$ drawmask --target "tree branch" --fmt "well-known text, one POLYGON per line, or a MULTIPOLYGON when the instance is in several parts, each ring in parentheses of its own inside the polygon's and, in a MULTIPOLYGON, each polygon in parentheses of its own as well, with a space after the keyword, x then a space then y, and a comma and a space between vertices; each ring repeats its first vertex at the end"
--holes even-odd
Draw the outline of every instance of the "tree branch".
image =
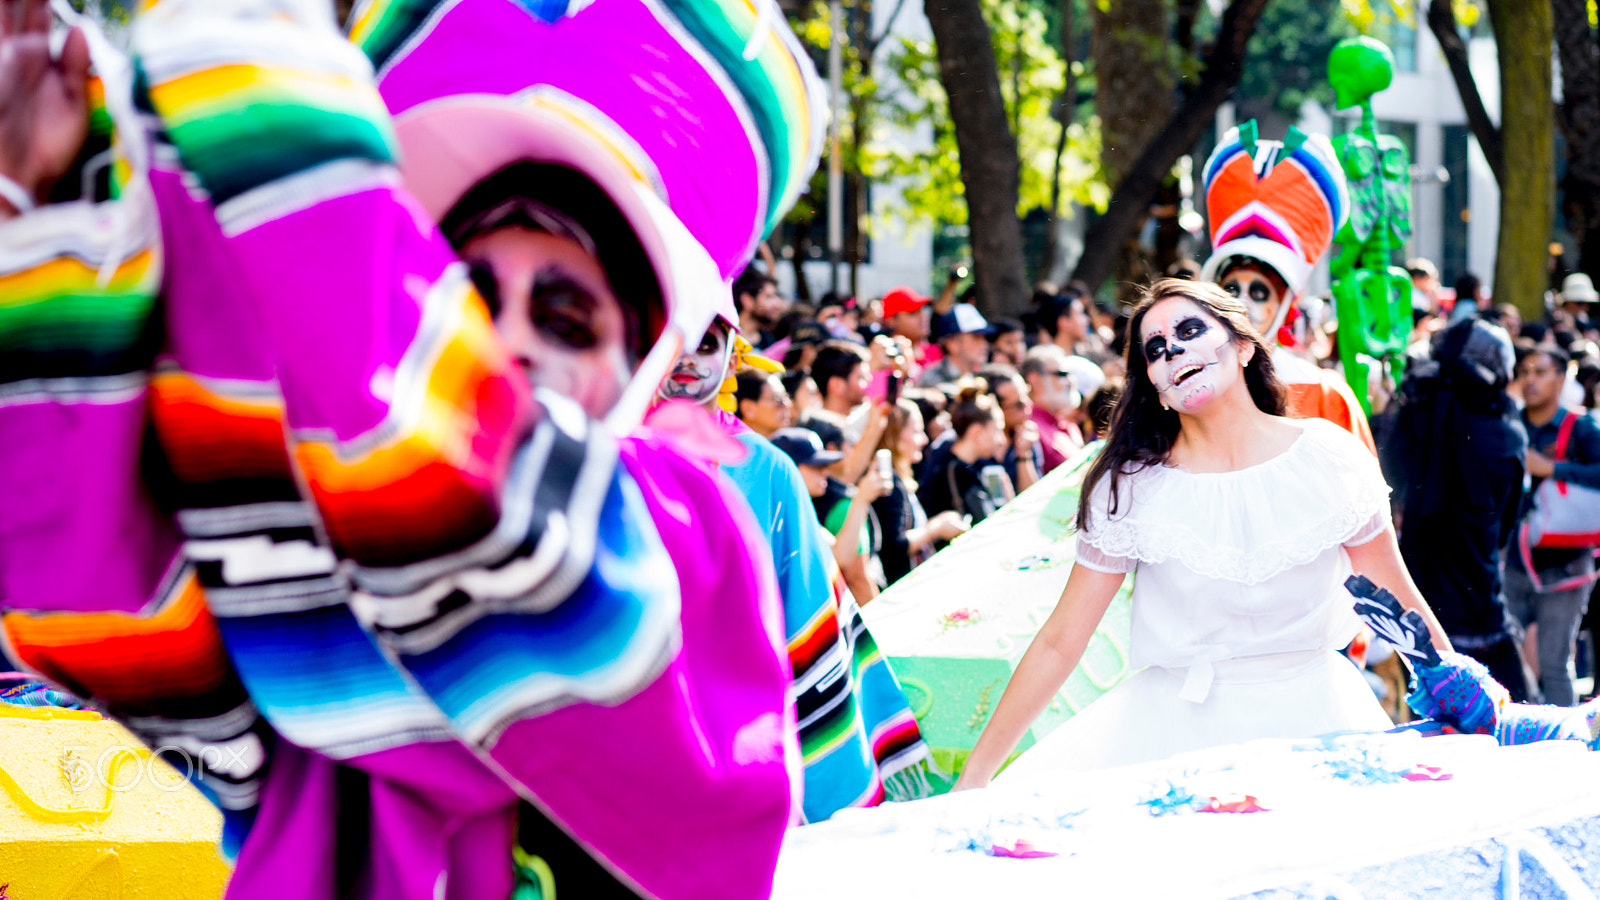
POLYGON ((979 0, 924 0, 924 11, 933 33, 939 62, 940 80, 949 101, 949 118, 957 143, 976 279, 978 305, 988 313, 1012 315, 1018 313, 1028 298, 1020 223, 1016 213, 1020 180, 1018 144, 1008 124, 990 32, 979 0))
POLYGON ((1051 113, 1059 123, 1058 139, 1055 147, 1052 173, 1050 208, 1050 231, 1041 278, 1049 279, 1056 266, 1059 250, 1058 218, 1060 210, 1062 165, 1070 125, 1074 121, 1077 107, 1076 97, 1077 89, 1076 76, 1073 68, 1075 49, 1073 38, 1074 0, 1059 0, 1062 17, 1060 28, 1060 55, 1065 67, 1063 91, 1052 105, 1051 113))
POLYGON ((1557 120, 1566 138, 1566 173, 1560 184, 1561 206, 1577 247, 1577 268, 1591 275, 1600 274, 1600 49, 1596 43, 1595 32, 1590 28, 1585 0, 1551 0, 1553 24, 1563 86, 1563 106, 1557 110, 1557 120))
POLYGON ((1589 24, 1585 0, 1552 0, 1551 5, 1563 86, 1563 102, 1560 121, 1568 141, 1568 174, 1600 185, 1600 52, 1589 24))
POLYGON ((1450 0, 1430 0, 1427 15, 1428 24, 1444 54, 1466 114, 1469 126, 1488 162, 1498 184, 1503 185, 1505 181, 1505 158, 1501 133, 1491 120, 1482 99, 1469 66, 1467 46, 1460 36, 1450 0))
POLYGON ((896 0, 896 4, 891 12, 882 32, 876 36, 870 38, 870 42, 866 48, 866 57, 870 59, 882 43, 892 31, 893 27, 905 4, 906 0, 896 0))
POLYGON ((1089 227, 1082 253, 1072 277, 1094 287, 1105 281, 1113 269, 1118 248, 1136 232, 1163 180, 1179 158, 1194 147, 1242 76, 1245 49, 1269 0, 1232 0, 1222 15, 1215 43, 1204 57, 1202 75, 1155 137, 1149 142, 1115 188, 1106 212, 1089 227))
POLYGON ((1187 54, 1192 54, 1194 50, 1194 29, 1200 8, 1202 0, 1178 0, 1175 33, 1175 44, 1187 54))

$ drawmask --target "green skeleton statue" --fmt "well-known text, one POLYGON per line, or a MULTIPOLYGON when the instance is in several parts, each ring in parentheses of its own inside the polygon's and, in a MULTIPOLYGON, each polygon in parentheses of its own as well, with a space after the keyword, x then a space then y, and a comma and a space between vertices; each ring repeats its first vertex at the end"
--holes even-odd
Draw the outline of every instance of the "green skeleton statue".
POLYGON ((1393 55, 1384 44, 1367 36, 1342 40, 1331 53, 1328 64, 1329 79, 1336 92, 1336 107, 1361 106, 1361 123, 1353 132, 1333 138, 1333 145, 1347 178, 1350 207, 1347 221, 1334 238, 1340 247, 1330 265, 1338 322, 1338 342, 1345 378, 1370 414, 1366 366, 1357 359, 1358 352, 1396 366, 1402 358, 1411 326, 1411 284, 1407 271, 1393 264, 1395 253, 1402 250, 1411 233, 1409 160, 1406 148, 1396 136, 1377 134, 1371 103, 1372 95, 1390 85, 1393 75, 1393 55))

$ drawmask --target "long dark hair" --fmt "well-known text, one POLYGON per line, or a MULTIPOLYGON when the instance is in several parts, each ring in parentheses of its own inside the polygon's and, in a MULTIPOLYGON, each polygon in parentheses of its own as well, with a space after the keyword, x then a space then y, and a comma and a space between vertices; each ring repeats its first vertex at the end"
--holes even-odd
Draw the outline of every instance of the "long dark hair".
POLYGON ((1103 477, 1110 476, 1110 515, 1117 511, 1119 478, 1166 461, 1181 428, 1180 415, 1161 406, 1159 394, 1150 378, 1143 350, 1142 323, 1148 311, 1160 301, 1175 297, 1190 300, 1225 326, 1235 344, 1248 344, 1255 349, 1244 369, 1244 379, 1256 407, 1273 416, 1286 413, 1285 388, 1275 372, 1267 347, 1251 323, 1244 302, 1211 283, 1168 277, 1148 287, 1128 322, 1125 355, 1126 374, 1123 393, 1113 415, 1105 446, 1087 474, 1082 485, 1076 525, 1081 530, 1088 524, 1092 492, 1103 477))

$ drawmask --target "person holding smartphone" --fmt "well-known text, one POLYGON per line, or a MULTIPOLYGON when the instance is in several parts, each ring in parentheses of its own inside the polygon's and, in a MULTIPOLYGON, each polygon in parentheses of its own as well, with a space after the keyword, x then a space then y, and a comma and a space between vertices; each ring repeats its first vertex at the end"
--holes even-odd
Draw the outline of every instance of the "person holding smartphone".
POLYGON ((1035 483, 1045 470, 1044 454, 1040 444, 1040 429, 1033 420, 1034 406, 1028 384, 1013 367, 1003 364, 991 364, 978 372, 1002 411, 1007 443, 998 459, 1002 463, 1015 491, 1020 493, 1035 483))
POLYGON ((892 585, 933 554, 936 543, 951 541, 969 528, 962 515, 953 510, 946 510, 930 518, 918 500, 913 470, 928 443, 923 417, 916 401, 902 398, 895 402, 877 452, 879 459, 886 453, 890 462, 890 476, 885 493, 872 504, 882 531, 879 558, 887 584, 892 585))
POLYGON ((829 469, 845 457, 841 451, 827 448, 821 436, 813 429, 802 426, 782 429, 772 435, 769 441, 795 461, 838 565, 847 585, 859 604, 868 603, 886 585, 878 555, 882 532, 873 513, 873 503, 887 490, 888 480, 878 466, 872 464, 854 485, 832 476, 829 469))

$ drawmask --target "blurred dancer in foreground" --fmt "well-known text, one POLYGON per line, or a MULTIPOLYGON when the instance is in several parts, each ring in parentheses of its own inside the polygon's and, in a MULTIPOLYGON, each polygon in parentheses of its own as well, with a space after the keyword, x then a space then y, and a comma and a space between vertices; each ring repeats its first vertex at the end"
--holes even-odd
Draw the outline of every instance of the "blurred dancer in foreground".
MULTIPOLYGON (((514 2, 371 3, 356 16, 353 47, 331 29, 325 8, 170 1, 138 16, 132 35, 138 76, 90 32, 50 58, 42 2, 3 3, 4 76, 0 295, 30 315, 0 319, 5 361, 0 417, 10 514, 0 549, 0 602, 12 661, 92 697, 151 744, 200 762, 197 781, 225 810, 233 896, 477 898, 566 884, 588 896, 765 897, 790 804, 782 665, 762 603, 771 583, 758 557, 708 569, 739 602, 713 611, 684 602, 678 574, 749 536, 749 520, 712 500, 720 489, 698 465, 642 439, 618 444, 586 411, 627 432, 671 358, 705 326, 684 300, 721 281, 717 256, 695 264, 692 244, 735 256, 793 193, 786 181, 804 170, 808 138, 730 152, 722 198, 762 198, 737 235, 706 228, 707 210, 666 207, 649 187, 608 193, 628 228, 552 216, 559 179, 495 183, 511 208, 457 209, 449 189, 396 169, 399 147, 423 159, 430 134, 445 154, 523 134, 567 152, 573 116, 597 107, 494 60, 562 59, 562 47, 619 78, 652 77, 710 89, 728 82, 718 60, 638 4, 603 2, 590 14, 537 19, 514 2), (632 26, 684 68, 646 76, 592 50, 632 26), (479 291, 527 313, 539 350, 503 349, 479 291), (663 498, 702 495, 712 533, 667 529, 663 498), (566 290, 518 280, 534 246, 565 269, 566 290), (631 231, 651 265, 617 269, 631 231), (478 267, 468 268, 433 223, 441 218, 478 267), (160 116, 161 134, 147 134, 135 106, 160 116), (94 50, 94 84, 84 76, 84 47, 94 50), (782 187, 760 184, 763 159, 782 187), (745 636, 713 649, 709 634, 745 636), (464 45, 479 68, 459 66, 464 45)), ((505 159, 472 173, 459 157, 434 171, 468 189, 525 160, 505 159)), ((632 156, 633 178, 673 183, 687 166, 632 156)), ((698 118, 748 131, 733 97, 698 118)), ((761 67, 793 49, 781 30, 766 33, 761 67)), ((660 128, 636 132, 628 153, 672 139, 660 128)), ((713 10, 684 3, 675 15, 707 17, 713 10)))

